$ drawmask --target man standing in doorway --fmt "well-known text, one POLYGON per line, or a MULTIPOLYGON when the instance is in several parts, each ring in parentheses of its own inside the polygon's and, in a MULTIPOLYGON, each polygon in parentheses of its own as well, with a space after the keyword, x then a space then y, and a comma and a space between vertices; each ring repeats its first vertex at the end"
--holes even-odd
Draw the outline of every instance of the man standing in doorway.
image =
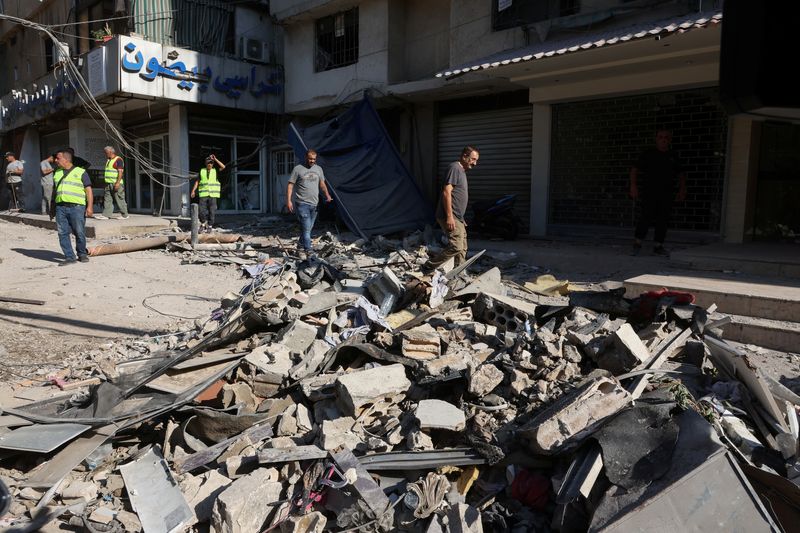
POLYGON ((73 251, 70 235, 74 235, 76 241, 77 259, 81 262, 89 262, 85 233, 85 219, 93 215, 93 197, 91 181, 85 169, 73 164, 73 155, 69 150, 58 151, 55 157, 56 162, 60 168, 54 174, 54 188, 53 201, 50 214, 51 219, 55 217, 57 225, 59 240, 65 259, 58 266, 66 266, 76 263, 76 257, 73 251))
POLYGON ((322 190, 326 202, 332 202, 324 177, 323 169, 316 164, 317 154, 314 150, 308 150, 306 154, 306 165, 296 165, 291 174, 287 188, 287 208, 289 212, 296 214, 301 227, 301 234, 299 238, 298 254, 302 257, 312 252, 311 234, 317 215, 317 207, 319 200, 319 191, 322 190))
POLYGON ((435 268, 443 264, 452 257, 454 261, 454 266, 458 266, 465 261, 467 248, 466 222, 464 218, 468 203, 468 186, 466 171, 476 167, 479 157, 479 150, 472 146, 466 146, 462 151, 459 160, 450 164, 435 217, 447 236, 448 242, 446 247, 436 258, 432 258, 426 265, 431 268, 435 268))
POLYGON ((51 210, 50 206, 52 198, 53 186, 53 179, 54 171, 53 164, 55 160, 54 155, 49 155, 48 157, 40 162, 42 199, 41 207, 42 209, 41 214, 49 214, 51 210))
POLYGON ((191 193, 193 199, 197 193, 199 200, 199 219, 201 223, 201 232, 210 232, 215 223, 215 216, 217 208, 217 201, 221 195, 221 185, 217 177, 217 169, 213 167, 216 164, 221 172, 226 168, 224 164, 218 160, 213 153, 205 159, 205 168, 201 169, 199 173, 199 178, 195 183, 191 193))
POLYGON ((24 161, 17 160, 15 152, 6 152, 5 157, 7 164, 5 172, 6 180, 11 196, 11 201, 8 208, 16 210, 22 214, 25 210, 25 203, 22 178, 24 171, 24 161))
POLYGON ((104 169, 104 196, 103 213, 99 215, 95 215, 94 218, 104 220, 110 218, 113 214, 115 202, 120 212, 120 218, 125 219, 129 218, 128 209, 125 197, 125 192, 123 175, 124 171, 124 162, 122 158, 116 154, 115 149, 110 146, 105 146, 104 151, 107 159, 104 169))
POLYGON ((653 253, 659 255, 670 255, 663 246, 673 199, 680 202, 686 199, 686 176, 675 154, 670 148, 672 135, 669 130, 659 129, 656 134, 656 146, 644 151, 630 171, 630 195, 634 200, 641 199, 640 215, 635 230, 634 255, 638 255, 642 247, 642 241, 646 236, 650 226, 655 228, 655 245, 653 253), (680 182, 677 196, 674 191, 676 181, 680 182))

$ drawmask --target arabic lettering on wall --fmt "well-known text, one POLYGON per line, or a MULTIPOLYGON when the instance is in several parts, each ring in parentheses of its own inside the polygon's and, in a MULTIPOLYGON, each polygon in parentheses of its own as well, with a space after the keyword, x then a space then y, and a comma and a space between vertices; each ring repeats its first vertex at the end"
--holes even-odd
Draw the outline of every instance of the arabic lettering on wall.
POLYGON ((76 102, 76 87, 63 73, 58 80, 53 80, 54 84, 41 84, 41 88, 31 93, 24 91, 16 92, 12 97, 8 105, 0 105, 0 116, 6 126, 12 125, 25 116, 35 119, 67 108, 76 102))
POLYGON ((153 56, 145 62, 143 52, 136 50, 135 43, 129 43, 124 46, 125 52, 121 59, 122 69, 130 74, 138 73, 139 77, 148 81, 154 81, 158 76, 178 81, 178 87, 189 92, 197 85, 198 91, 203 93, 207 91, 210 85, 217 91, 232 99, 238 99, 246 91, 255 97, 259 97, 270 94, 279 94, 281 90, 280 77, 278 72, 272 72, 266 80, 257 80, 257 69, 254 65, 247 75, 222 78, 220 75, 214 76, 211 68, 207 67, 200 72, 197 66, 190 69, 180 60, 167 65, 165 60, 163 65, 157 57, 153 56))

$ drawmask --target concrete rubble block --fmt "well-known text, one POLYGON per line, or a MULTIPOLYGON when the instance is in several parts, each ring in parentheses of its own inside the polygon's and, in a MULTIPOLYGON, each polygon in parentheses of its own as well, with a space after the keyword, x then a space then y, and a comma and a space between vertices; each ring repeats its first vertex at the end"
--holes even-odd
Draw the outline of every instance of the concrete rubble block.
POLYGON ((418 421, 420 429, 444 429, 454 431, 460 431, 465 428, 466 420, 464 412, 456 406, 447 402, 435 399, 427 399, 419 402, 415 411, 415 415, 418 421))
POLYGON ((464 503, 458 503, 450 508, 447 514, 448 522, 448 533, 483 533, 482 522, 480 513, 476 508, 464 503))
POLYGON ((304 354, 312 344, 318 335, 319 329, 300 320, 296 320, 280 332, 275 342, 285 347, 292 353, 304 354))
POLYGON ((223 400, 223 406, 228 407, 234 405, 240 405, 244 406, 244 413, 251 414, 255 412, 258 402, 252 390, 248 384, 239 382, 241 383, 226 384, 222 386, 223 400))
POLYGON ((212 513, 211 522, 211 530, 217 533, 260 533, 265 523, 273 513, 279 504, 283 487, 282 483, 270 480, 272 475, 268 469, 260 469, 235 481, 219 494, 212 513))
POLYGON ((280 524, 280 529, 281 533, 323 533, 327 522, 327 518, 321 512, 316 511, 300 516, 291 516, 285 521, 280 524))
POLYGON ((534 328, 536 305, 528 302, 503 296, 481 293, 476 298, 472 305, 473 316, 477 319, 482 320, 506 331, 512 333, 530 331, 534 328))
POLYGON ((299 363, 292 367, 289 372, 289 376, 294 380, 300 380, 312 374, 317 370, 324 360, 326 354, 330 351, 331 347, 326 341, 319 339, 315 339, 299 363))
POLYGON ((501 278, 502 276, 499 267, 494 267, 484 273, 472 282, 462 289, 456 292, 456 296, 462 296, 470 294, 477 294, 481 293, 505 296, 506 292, 506 288, 502 284, 501 278))
POLYGON ((534 382, 527 374, 518 370, 514 369, 514 375, 513 379, 511 383, 511 388, 512 392, 516 395, 521 395, 527 389, 533 386, 534 382))
POLYGON ((286 346, 274 343, 270 345, 263 345, 256 348, 243 359, 259 369, 263 374, 262 378, 268 383, 280 384, 288 375, 294 364, 290 350, 286 346))
POLYGON ((475 396, 483 396, 489 393, 497 387, 504 380, 504 373, 492 364, 483 364, 472 373, 469 384, 468 392, 475 396))
POLYGON ((355 448, 362 443, 362 439, 353 429, 355 425, 355 419, 351 417, 343 417, 333 420, 325 420, 322 424, 320 440, 321 447, 326 450, 332 450, 338 448, 343 445, 351 449, 355 448))
POLYGON ((211 518, 215 500, 233 481, 215 470, 212 470, 197 476, 187 475, 181 480, 180 487, 188 504, 193 509, 197 522, 203 522, 207 521, 211 518))
POLYGON ((400 364, 393 364, 345 374, 337 378, 336 383, 337 402, 343 413, 349 416, 358 416, 367 405, 381 400, 388 399, 394 403, 403 397, 412 383, 407 379, 404 366, 400 364))
POLYGON ((297 409, 297 405, 291 405, 283 412, 279 421, 276 433, 279 436, 293 436, 297 434, 298 430, 297 418, 294 416, 297 409))
POLYGON ((116 515, 116 511, 109 507, 101 506, 96 508, 89 516, 89 520, 96 523, 105 524, 109 524, 115 519, 116 515))
POLYGON ((406 443, 407 448, 411 450, 430 450, 434 449, 434 445, 430 436, 418 430, 412 430, 407 434, 406 443))
POLYGON ((434 359, 439 356, 441 348, 441 338, 438 332, 429 324, 424 324, 415 328, 402 332, 401 336, 402 340, 402 353, 406 356, 418 360, 429 360, 434 359))
POLYGON ((90 481, 83 481, 73 480, 67 487, 63 489, 61 493, 62 499, 71 503, 88 502, 92 501, 97 497, 98 488, 96 484, 90 481))
POLYGON ((618 412, 632 401, 631 396, 616 380, 600 377, 562 396, 555 402, 519 429, 519 436, 527 442, 529 449, 535 453, 553 454, 579 442, 598 428, 606 418, 618 412))
POLYGON ((131 533, 138 533, 142 531, 141 522, 136 514, 125 510, 120 510, 116 512, 115 518, 123 527, 126 532, 131 533))
POLYGON ((631 325, 626 323, 613 333, 613 337, 616 350, 620 357, 619 363, 622 367, 622 372, 627 372, 650 358, 650 352, 633 329, 631 325))
POLYGON ((470 366, 470 362, 476 363, 471 353, 467 351, 460 352, 444 355, 431 360, 425 361, 422 368, 427 375, 434 376, 438 376, 456 372, 464 371, 470 366))

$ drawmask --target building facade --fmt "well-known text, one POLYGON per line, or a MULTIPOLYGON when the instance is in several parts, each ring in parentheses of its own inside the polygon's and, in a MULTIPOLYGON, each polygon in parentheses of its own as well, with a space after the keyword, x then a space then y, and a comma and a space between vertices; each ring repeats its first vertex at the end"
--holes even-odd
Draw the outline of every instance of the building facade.
POLYGON ((113 145, 126 161, 126 192, 132 212, 177 215, 188 214, 192 173, 198 172, 206 156, 212 153, 229 166, 221 176, 223 187, 220 213, 259 213, 271 211, 273 195, 269 154, 283 135, 283 100, 282 35, 270 17, 267 4, 259 1, 233 3, 215 0, 103 0, 19 2, 5 0, 3 13, 46 25, 60 41, 56 43, 39 30, 3 20, 0 26, 0 58, 4 69, 0 105, 0 134, 4 135, 2 149, 15 151, 26 163, 25 181, 31 210, 38 206, 39 161, 58 147, 70 146, 91 164, 90 173, 98 179, 104 164, 103 146, 113 145), (82 89, 64 62, 68 56, 79 69, 86 86, 82 89), (105 116, 89 110, 96 102, 105 116))
POLYGON ((729 114, 720 99, 719 78, 722 2, 643 0, 552 0, 541 2, 517 0, 402 1, 380 0, 272 0, 271 12, 284 29, 286 68, 285 110, 299 121, 315 119, 370 93, 401 154, 431 201, 435 203, 442 173, 466 143, 481 147, 481 162, 470 174, 471 199, 486 199, 508 193, 517 194, 517 209, 530 235, 585 234, 629 235, 639 207, 628 196, 628 173, 641 151, 653 145, 656 128, 673 130, 673 146, 688 172, 688 199, 674 207, 671 228, 689 240, 721 240, 732 242, 800 234, 798 213, 800 162, 796 149, 797 125, 779 121, 758 121, 729 114))

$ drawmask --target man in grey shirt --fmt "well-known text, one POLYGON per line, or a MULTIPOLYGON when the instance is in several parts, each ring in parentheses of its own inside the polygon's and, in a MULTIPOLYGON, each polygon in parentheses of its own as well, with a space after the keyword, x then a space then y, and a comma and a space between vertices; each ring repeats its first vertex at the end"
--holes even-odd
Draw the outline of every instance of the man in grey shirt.
POLYGON ((53 189, 53 178, 54 170, 53 165, 55 156, 51 155, 40 162, 42 195, 42 214, 50 214, 50 206, 53 189))
POLYGON ((306 164, 295 166, 289 180, 287 190, 287 208, 291 213, 295 213, 301 226, 301 234, 299 240, 299 251, 302 255, 312 251, 311 234, 317 215, 317 207, 319 200, 319 190, 321 189, 325 197, 326 202, 331 202, 332 200, 326 185, 323 171, 320 166, 316 165, 317 153, 310 149, 306 154, 306 164))
POLYGON ((466 224, 464 216, 468 205, 468 186, 466 171, 473 168, 477 164, 479 157, 479 150, 472 146, 466 146, 462 151, 460 158, 449 166, 447 175, 436 214, 437 221, 445 232, 448 239, 447 247, 436 257, 429 260, 426 266, 432 269, 443 264, 452 257, 454 261, 454 266, 458 266, 465 260, 467 248, 466 224))
POLYGON ((17 160, 14 152, 6 152, 5 157, 7 164, 5 172, 6 180, 11 196, 11 202, 9 206, 10 209, 17 209, 20 213, 24 212, 25 204, 22 177, 24 170, 24 161, 17 160))

